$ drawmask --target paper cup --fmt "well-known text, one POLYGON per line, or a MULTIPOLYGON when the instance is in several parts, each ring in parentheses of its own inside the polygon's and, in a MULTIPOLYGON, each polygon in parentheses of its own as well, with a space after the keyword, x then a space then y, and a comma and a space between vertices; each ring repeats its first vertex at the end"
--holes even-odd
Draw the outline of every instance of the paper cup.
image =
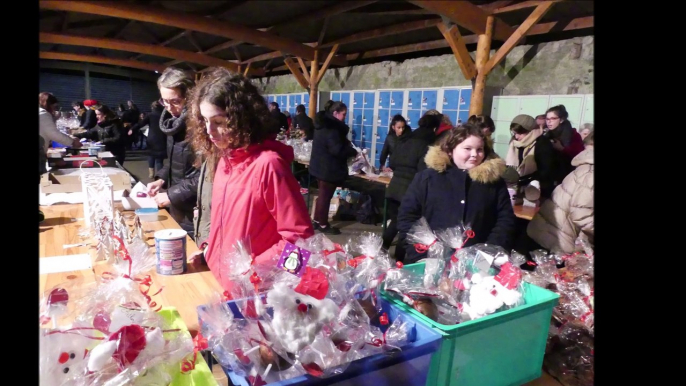
POLYGON ((527 200, 531 201, 535 201, 539 199, 541 195, 540 188, 540 182, 536 180, 534 180, 525 188, 524 195, 527 200))
POLYGON ((516 200, 516 196, 517 190, 514 188, 508 188, 508 192, 510 196, 511 202, 511 203, 514 207, 516 200))

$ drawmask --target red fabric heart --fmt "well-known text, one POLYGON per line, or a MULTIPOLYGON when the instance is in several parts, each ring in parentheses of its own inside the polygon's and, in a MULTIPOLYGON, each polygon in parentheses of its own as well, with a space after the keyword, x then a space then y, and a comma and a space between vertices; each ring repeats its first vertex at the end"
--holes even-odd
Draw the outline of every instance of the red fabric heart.
POLYGON ((146 346, 145 330, 141 326, 135 325, 129 325, 123 327, 109 337, 108 341, 117 341, 117 347, 113 355, 113 359, 117 362, 120 371, 124 370, 129 365, 138 357, 140 353, 146 346))
POLYGON ((106 334, 109 334, 109 329, 111 321, 108 315, 102 311, 99 311, 94 318, 93 325, 93 327, 102 332, 106 334))
POLYGON ((60 288, 56 288, 51 291, 48 297, 47 305, 66 305, 69 299, 68 292, 64 289, 60 288))
POLYGON ((517 287, 521 280, 522 276, 521 270, 508 262, 502 265, 499 273, 496 275, 494 279, 506 288, 511 290, 517 287))

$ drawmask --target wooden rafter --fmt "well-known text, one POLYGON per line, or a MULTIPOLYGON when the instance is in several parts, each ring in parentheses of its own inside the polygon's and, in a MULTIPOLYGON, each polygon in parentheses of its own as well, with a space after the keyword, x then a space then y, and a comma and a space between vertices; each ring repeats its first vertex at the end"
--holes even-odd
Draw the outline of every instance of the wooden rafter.
POLYGON ((247 64, 244 71, 243 70, 243 75, 247 77, 249 74, 250 69, 251 65, 250 63, 248 64, 247 64))
POLYGON ((442 21, 440 18, 433 18, 431 19, 400 23, 374 29, 357 33, 325 43, 320 47, 330 47, 336 44, 342 45, 350 43, 355 43, 366 40, 391 35, 403 33, 415 30, 430 28, 435 26, 442 21))
MULTIPOLYGON (((409 2, 440 15, 444 16, 453 22, 477 34, 483 34, 485 31, 486 21, 488 13, 472 3, 468 1, 449 1, 427 0, 420 1, 418 0, 409 0, 409 2)), ((498 40, 505 41, 508 37, 514 33, 514 29, 501 20, 496 17, 493 37, 498 40)))
POLYGON ((489 14, 494 12, 496 9, 504 7, 514 2, 515 1, 509 0, 506 0, 502 1, 495 1, 491 3, 479 6, 482 9, 489 14))
POLYGON ((310 75, 306 65, 302 58, 298 57, 297 59, 301 68, 302 72, 307 79, 310 79, 310 75))
POLYGON ((118 59, 94 55, 85 55, 65 53, 47 52, 39 52, 39 59, 60 60, 82 62, 99 63, 132 68, 136 68, 151 71, 164 71, 164 66, 151 63, 136 61, 128 59, 118 59))
MULTIPOLYGON (((233 71, 238 71, 237 65, 231 62, 209 56, 172 48, 132 42, 121 40, 102 38, 85 37, 81 36, 46 33, 40 33, 39 38, 40 42, 45 43, 62 44, 95 47, 124 51, 144 53, 157 56, 173 58, 188 62, 200 64, 206 66, 220 66, 225 67, 233 71)), ((262 71, 254 70, 251 75, 263 75, 262 71)))
POLYGON ((551 8, 554 5, 555 1, 545 1, 540 3, 521 25, 518 26, 516 30, 489 60, 486 64, 483 71, 487 74, 502 60, 503 60, 508 53, 526 36, 531 29, 551 8))
POLYGON ((305 78, 305 77, 301 71, 298 67, 294 62, 292 58, 289 57, 284 59, 284 63, 291 72, 296 79, 296 80, 304 90, 309 90, 310 86, 310 80, 305 78))
POLYGON ((300 16, 292 17, 268 29, 271 29, 295 24, 299 22, 310 21, 322 19, 368 5, 376 2, 376 0, 371 1, 345 1, 337 2, 337 4, 331 5, 327 5, 319 9, 309 12, 303 12, 300 16))
POLYGON ((453 53, 464 76, 468 80, 476 77, 477 72, 475 64, 466 47, 466 44, 456 25, 452 25, 451 27, 447 27, 444 23, 439 23, 437 26, 450 46, 453 53))
MULTIPOLYGON (((545 1, 536 0, 538 1, 523 1, 523 2, 511 5, 504 5, 496 8, 493 12, 494 14, 498 14, 510 12, 522 9, 531 8, 538 6, 545 1)), ((552 2, 558 2, 562 0, 555 0, 552 2)), ((513 2, 508 2, 511 3, 513 2)))
POLYGON ((202 17, 189 15, 159 8, 130 3, 122 3, 111 1, 68 1, 40 0, 39 7, 43 9, 59 10, 95 14, 159 24, 220 36, 227 38, 249 42, 256 45, 282 51, 309 59, 314 58, 314 49, 308 46, 286 38, 265 32, 255 30, 251 28, 202 17))
POLYGON ((318 39, 317 44, 318 47, 322 45, 326 32, 329 23, 330 17, 327 16, 324 20, 322 28, 318 39))
POLYGON ((330 64, 332 59, 335 55, 338 50, 339 46, 340 45, 336 44, 332 48, 327 57, 324 63, 320 69, 318 71, 318 75, 316 81, 317 84, 319 84, 328 68, 330 64))

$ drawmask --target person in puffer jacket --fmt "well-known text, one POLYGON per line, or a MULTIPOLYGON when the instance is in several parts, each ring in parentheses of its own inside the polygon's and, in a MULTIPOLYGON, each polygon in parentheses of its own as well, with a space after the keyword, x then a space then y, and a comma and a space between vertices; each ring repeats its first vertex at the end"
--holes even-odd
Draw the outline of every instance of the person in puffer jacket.
MULTIPOLYGON (((508 191, 502 176, 506 168, 504 160, 491 156, 492 150, 488 145, 482 131, 476 126, 468 123, 450 130, 439 146, 431 146, 425 157, 427 169, 416 174, 401 203, 398 216, 399 239, 405 240, 412 226, 424 216, 432 230, 437 231, 457 226, 470 226, 474 233, 474 237, 468 240, 464 246, 485 243, 497 245, 509 252, 513 244, 515 229, 515 217, 508 191)), ((414 245, 403 242, 406 251, 405 264, 413 263, 426 257, 426 252, 420 252, 414 245)))
POLYGON ((527 235, 540 246, 550 251, 571 254, 580 248, 575 244, 578 238, 588 243, 593 249, 594 241, 594 159, 593 133, 585 139, 586 149, 580 153, 572 160, 572 164, 575 168, 553 192, 551 199, 544 202, 539 210, 527 227, 527 235))
POLYGON ((186 103, 190 90, 194 85, 193 77, 180 69, 169 67, 162 74, 157 82, 163 104, 165 108, 160 117, 159 128, 167 137, 167 155, 170 162, 154 174, 155 181, 148 184, 148 194, 154 198, 160 208, 169 207, 170 214, 188 234, 192 238, 194 237, 193 220, 193 210, 197 200, 198 170, 194 165, 195 155, 187 138, 187 129, 186 125, 187 113, 186 103), (164 188, 167 192, 160 192, 164 188))

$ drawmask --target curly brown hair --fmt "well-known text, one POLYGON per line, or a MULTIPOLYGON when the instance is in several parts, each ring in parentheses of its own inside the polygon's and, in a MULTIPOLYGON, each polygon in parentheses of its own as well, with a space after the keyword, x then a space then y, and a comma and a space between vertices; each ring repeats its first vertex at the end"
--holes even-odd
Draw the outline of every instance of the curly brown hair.
POLYGON ((492 151, 490 144, 487 140, 480 127, 471 123, 465 123, 460 126, 452 128, 441 142, 440 145, 441 150, 450 155, 452 155, 453 150, 462 142, 471 136, 475 136, 482 139, 484 146, 484 160, 488 158, 492 151))
POLYGON ((195 167, 200 167, 203 161, 207 160, 207 170, 211 179, 215 168, 220 158, 226 152, 213 145, 206 130, 206 126, 199 107, 202 102, 207 102, 227 112, 225 134, 229 137, 229 149, 247 148, 249 145, 259 143, 267 138, 273 123, 264 98, 247 77, 234 73, 222 67, 217 67, 208 71, 192 91, 189 99, 190 103, 189 114, 187 118, 187 125, 192 146, 197 155, 195 163, 195 167))

